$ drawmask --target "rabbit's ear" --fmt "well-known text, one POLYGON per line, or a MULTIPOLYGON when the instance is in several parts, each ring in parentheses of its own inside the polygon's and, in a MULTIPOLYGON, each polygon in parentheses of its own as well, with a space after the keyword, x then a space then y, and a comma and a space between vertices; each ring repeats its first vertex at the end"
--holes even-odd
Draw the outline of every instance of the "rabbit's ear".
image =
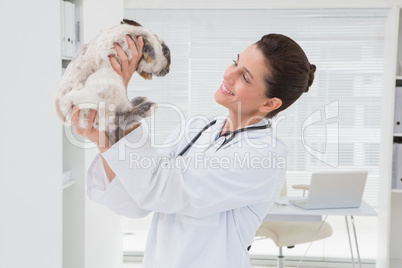
POLYGON ((153 47, 150 43, 147 38, 143 37, 144 46, 143 47, 143 56, 146 62, 149 63, 155 61, 156 57, 155 52, 153 47))
POLYGON ((142 25, 135 21, 126 19, 123 19, 123 21, 121 21, 121 24, 127 24, 135 26, 142 27, 142 25))

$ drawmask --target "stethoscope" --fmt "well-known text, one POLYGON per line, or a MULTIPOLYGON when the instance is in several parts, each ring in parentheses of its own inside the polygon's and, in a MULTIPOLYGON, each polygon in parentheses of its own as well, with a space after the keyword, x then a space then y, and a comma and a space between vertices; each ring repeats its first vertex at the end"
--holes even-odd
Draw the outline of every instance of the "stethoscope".
MULTIPOLYGON (((269 128, 271 127, 271 123, 269 122, 265 125, 251 127, 247 127, 243 128, 233 131, 229 131, 221 135, 218 134, 216 138, 217 139, 220 137, 225 137, 224 141, 219 147, 216 151, 217 151, 222 147, 234 139, 236 134, 239 133, 250 130, 265 129, 269 128), (228 136, 231 135, 228 139, 226 137, 228 136)), ((196 142, 203 132, 216 123, 217 120, 213 120, 215 121, 212 121, 203 128, 190 142, 177 156, 181 156, 189 150, 192 145, 196 142)))

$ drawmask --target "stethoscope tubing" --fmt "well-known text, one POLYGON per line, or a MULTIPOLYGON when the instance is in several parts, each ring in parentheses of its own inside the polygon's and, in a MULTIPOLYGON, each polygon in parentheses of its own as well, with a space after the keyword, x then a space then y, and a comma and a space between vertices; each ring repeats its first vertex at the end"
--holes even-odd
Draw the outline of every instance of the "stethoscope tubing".
MULTIPOLYGON (((248 127, 242 128, 234 131, 230 131, 225 133, 220 136, 222 136, 227 137, 225 136, 232 135, 227 139, 225 138, 225 140, 219 147, 216 151, 218 151, 222 147, 228 143, 233 140, 236 134, 239 133, 250 130, 265 129, 270 128, 272 123, 268 122, 268 124, 260 126, 248 127)), ((195 142, 196 142, 203 132, 216 123, 216 119, 212 121, 203 128, 190 142, 177 156, 181 156, 188 151, 195 142)))

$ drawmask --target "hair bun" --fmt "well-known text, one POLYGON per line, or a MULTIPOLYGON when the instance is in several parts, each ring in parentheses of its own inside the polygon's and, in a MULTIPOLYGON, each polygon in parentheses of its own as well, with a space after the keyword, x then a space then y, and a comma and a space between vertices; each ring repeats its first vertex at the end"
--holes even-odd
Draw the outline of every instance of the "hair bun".
POLYGON ((309 90, 309 88, 312 84, 314 80, 315 75, 314 75, 316 70, 316 66, 314 64, 310 64, 310 71, 309 75, 308 86, 305 90, 304 92, 308 92, 309 90))
POLYGON ((310 64, 310 69, 313 74, 314 74, 316 70, 316 66, 314 64, 310 64))

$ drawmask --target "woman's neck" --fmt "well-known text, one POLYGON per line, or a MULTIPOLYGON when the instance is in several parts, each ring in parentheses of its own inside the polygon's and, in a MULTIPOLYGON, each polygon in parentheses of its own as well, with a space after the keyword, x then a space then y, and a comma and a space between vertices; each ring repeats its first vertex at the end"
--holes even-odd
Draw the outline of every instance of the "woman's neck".
POLYGON ((257 123, 263 119, 263 116, 250 116, 252 117, 243 116, 239 115, 239 116, 233 114, 229 114, 229 115, 222 129, 221 135, 222 134, 223 134, 230 131, 235 131, 237 130, 253 124, 257 123))

